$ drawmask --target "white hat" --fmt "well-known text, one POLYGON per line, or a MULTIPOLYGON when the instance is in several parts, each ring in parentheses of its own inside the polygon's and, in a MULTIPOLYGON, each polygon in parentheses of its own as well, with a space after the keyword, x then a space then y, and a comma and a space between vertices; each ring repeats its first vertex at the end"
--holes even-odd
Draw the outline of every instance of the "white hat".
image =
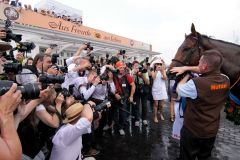
POLYGON ((163 63, 162 59, 157 59, 153 61, 150 65, 151 68, 153 68, 156 63, 163 63))

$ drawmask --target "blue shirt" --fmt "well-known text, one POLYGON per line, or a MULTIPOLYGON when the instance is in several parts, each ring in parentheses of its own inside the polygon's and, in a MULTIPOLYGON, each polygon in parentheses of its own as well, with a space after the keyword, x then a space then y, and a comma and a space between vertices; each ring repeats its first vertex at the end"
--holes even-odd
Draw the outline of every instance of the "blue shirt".
POLYGON ((195 84, 193 81, 194 80, 190 80, 184 84, 182 84, 178 85, 177 91, 179 96, 182 97, 188 97, 192 99, 196 99, 197 97, 197 92, 195 84))

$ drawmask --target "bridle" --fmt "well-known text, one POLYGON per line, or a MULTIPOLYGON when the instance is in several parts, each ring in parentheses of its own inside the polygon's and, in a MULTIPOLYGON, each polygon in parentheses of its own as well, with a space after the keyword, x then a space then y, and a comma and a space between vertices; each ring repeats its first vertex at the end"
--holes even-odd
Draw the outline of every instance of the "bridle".
MULTIPOLYGON (((201 54, 203 50, 202 48, 204 48, 199 44, 202 44, 198 41, 200 40, 196 37, 190 37, 196 40, 196 43, 193 48, 185 48, 184 47, 183 52, 188 52, 190 53, 186 53, 186 58, 182 61, 177 59, 173 59, 171 60, 181 64, 183 66, 191 66, 191 63, 190 63, 192 56, 195 52, 196 51, 198 52, 199 60, 201 56, 201 54)), ((190 36, 192 35, 190 35, 185 38, 186 39, 190 36)))

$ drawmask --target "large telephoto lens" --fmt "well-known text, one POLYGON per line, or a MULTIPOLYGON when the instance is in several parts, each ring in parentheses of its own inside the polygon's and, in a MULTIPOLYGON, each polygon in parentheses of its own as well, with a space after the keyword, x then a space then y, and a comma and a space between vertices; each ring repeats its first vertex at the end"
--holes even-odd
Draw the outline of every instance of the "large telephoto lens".
MULTIPOLYGON (((22 95, 22 99, 35 99, 39 98, 40 90, 37 84, 34 84, 30 83, 22 86, 19 86, 18 85, 17 90, 20 90, 22 95)), ((0 82, 0 96, 4 95, 9 90, 13 84, 13 82, 12 81, 2 80, 0 82)))
POLYGON ((43 75, 39 77, 39 81, 42 83, 49 84, 53 84, 57 83, 62 84, 63 83, 65 78, 63 76, 51 75, 43 75))

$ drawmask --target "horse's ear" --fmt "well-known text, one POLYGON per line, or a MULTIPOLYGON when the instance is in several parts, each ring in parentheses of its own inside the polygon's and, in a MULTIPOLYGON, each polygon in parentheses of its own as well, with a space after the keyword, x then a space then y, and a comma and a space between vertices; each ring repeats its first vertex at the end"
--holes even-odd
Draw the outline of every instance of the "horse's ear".
POLYGON ((191 29, 191 33, 196 36, 197 36, 197 32, 196 32, 194 24, 192 23, 191 29))
POLYGON ((185 32, 185 37, 186 39, 187 35, 185 32))

